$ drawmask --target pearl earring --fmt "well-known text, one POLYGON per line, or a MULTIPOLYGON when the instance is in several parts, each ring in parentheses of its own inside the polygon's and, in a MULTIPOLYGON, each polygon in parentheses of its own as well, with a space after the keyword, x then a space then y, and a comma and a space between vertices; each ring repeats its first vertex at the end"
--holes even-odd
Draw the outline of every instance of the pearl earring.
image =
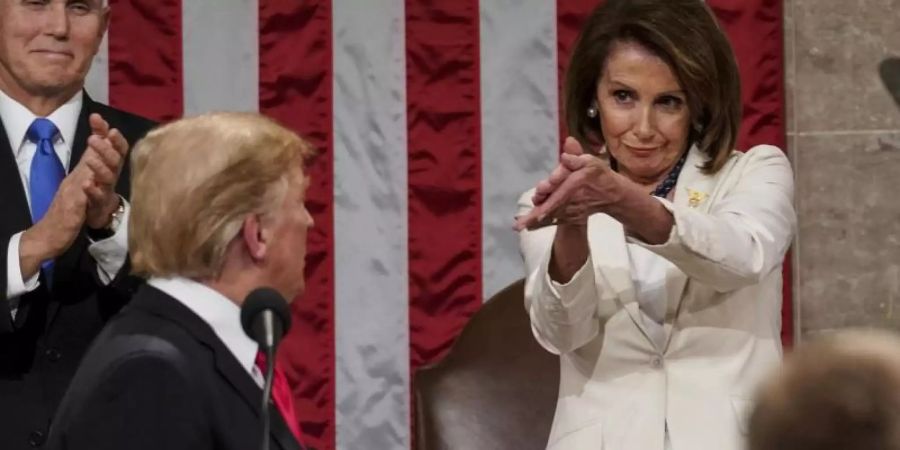
POLYGON ((587 114, 589 118, 596 118, 598 115, 598 110, 596 106, 592 104, 587 110, 587 114))

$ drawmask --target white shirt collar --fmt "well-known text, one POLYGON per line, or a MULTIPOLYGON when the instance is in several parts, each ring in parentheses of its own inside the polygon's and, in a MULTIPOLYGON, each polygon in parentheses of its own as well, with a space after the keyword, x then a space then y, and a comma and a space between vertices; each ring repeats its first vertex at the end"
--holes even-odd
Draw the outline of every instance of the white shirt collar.
POLYGON ((181 277, 149 279, 148 284, 164 292, 177 300, 190 309, 209 325, 220 339, 252 377, 254 372, 256 355, 258 350, 258 345, 244 333, 240 320, 240 308, 233 302, 218 292, 209 287, 195 281, 181 277))
MULTIPOLYGON (((0 91, 0 116, 12 149, 17 155, 20 150, 25 139, 26 133, 34 120, 39 117, 1 90, 0 91)), ((83 93, 80 89, 76 94, 65 103, 46 117, 55 124, 64 143, 71 149, 74 140, 79 116, 83 105, 83 93)))

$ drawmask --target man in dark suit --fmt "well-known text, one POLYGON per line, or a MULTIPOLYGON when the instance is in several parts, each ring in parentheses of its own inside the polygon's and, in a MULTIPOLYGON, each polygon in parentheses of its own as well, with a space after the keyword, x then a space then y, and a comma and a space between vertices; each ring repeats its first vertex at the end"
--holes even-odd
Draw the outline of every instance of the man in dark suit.
POLYGON ((154 125, 145 119, 96 103, 83 92, 85 76, 105 31, 109 12, 103 0, 25 2, 18 0, 0 0, 0 205, 0 290, 4 298, 0 300, 0 447, 11 450, 41 446, 46 439, 49 422, 87 346, 101 328, 104 319, 119 309, 125 297, 112 286, 120 286, 126 258, 127 238, 123 224, 129 215, 127 155, 128 147, 154 125))
MULTIPOLYGON (((257 344, 245 334, 240 323, 240 308, 249 292, 261 286, 272 287, 291 300, 304 290, 303 268, 307 230, 314 223, 303 202, 308 181, 303 164, 313 151, 298 135, 261 116, 247 113, 217 113, 179 120, 150 132, 135 148, 132 155, 133 191, 128 243, 134 272, 149 278, 120 313, 111 319, 87 352, 54 419, 48 444, 51 449, 82 450, 125 449, 258 449, 262 438, 261 403, 263 381, 257 344)), ((300 432, 286 379, 276 367, 269 413, 271 418, 270 449, 299 449, 300 432)))

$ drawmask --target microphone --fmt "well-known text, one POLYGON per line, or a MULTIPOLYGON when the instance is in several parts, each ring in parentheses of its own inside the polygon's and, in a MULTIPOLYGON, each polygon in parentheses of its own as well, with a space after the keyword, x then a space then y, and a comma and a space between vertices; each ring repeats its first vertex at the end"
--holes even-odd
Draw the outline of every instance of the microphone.
POLYGON ((887 58, 880 63, 879 70, 882 81, 896 103, 900 108, 900 58, 895 57, 891 58, 887 58))
POLYGON ((241 308, 241 320, 242 328, 249 337, 258 343, 260 350, 264 351, 266 356, 266 369, 261 411, 263 423, 263 431, 260 449, 268 450, 270 425, 269 407, 274 369, 275 350, 281 339, 291 324, 291 315, 286 301, 278 291, 268 287, 261 287, 250 292, 246 298, 241 308))
POLYGON ((267 287, 261 287, 250 292, 246 298, 241 308, 241 323, 245 333, 259 345, 261 349, 266 351, 276 348, 279 342, 291 324, 291 316, 287 303, 280 293, 274 289, 267 287))

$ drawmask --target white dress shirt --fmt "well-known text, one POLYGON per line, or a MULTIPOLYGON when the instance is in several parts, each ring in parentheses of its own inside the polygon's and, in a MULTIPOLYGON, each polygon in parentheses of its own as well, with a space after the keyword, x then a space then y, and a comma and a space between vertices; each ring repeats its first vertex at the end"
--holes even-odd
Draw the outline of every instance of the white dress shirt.
POLYGON ((152 278, 147 281, 149 285, 160 290, 174 298, 191 310, 212 328, 214 332, 258 385, 262 388, 264 381, 264 376, 255 364, 258 347, 257 343, 245 334, 242 327, 240 317, 240 309, 238 305, 220 293, 205 285, 183 277, 152 278))
MULTIPOLYGON (((0 116, 16 160, 29 209, 31 205, 29 184, 31 163, 37 148, 36 144, 26 139, 26 134, 33 121, 39 117, 0 90, 0 116)), ((126 201, 124 219, 112 237, 91 243, 88 250, 97 262, 97 269, 100 280, 108 284, 124 264, 127 256, 127 227, 130 208, 126 201)), ((58 128, 59 134, 53 142, 54 149, 67 173, 71 157, 72 147, 83 102, 83 93, 79 92, 47 117, 58 128)), ((27 280, 23 279, 19 258, 19 244, 23 231, 11 236, 7 251, 6 297, 11 303, 11 312, 14 319, 16 313, 20 296, 39 287, 39 273, 35 274, 27 280)))

